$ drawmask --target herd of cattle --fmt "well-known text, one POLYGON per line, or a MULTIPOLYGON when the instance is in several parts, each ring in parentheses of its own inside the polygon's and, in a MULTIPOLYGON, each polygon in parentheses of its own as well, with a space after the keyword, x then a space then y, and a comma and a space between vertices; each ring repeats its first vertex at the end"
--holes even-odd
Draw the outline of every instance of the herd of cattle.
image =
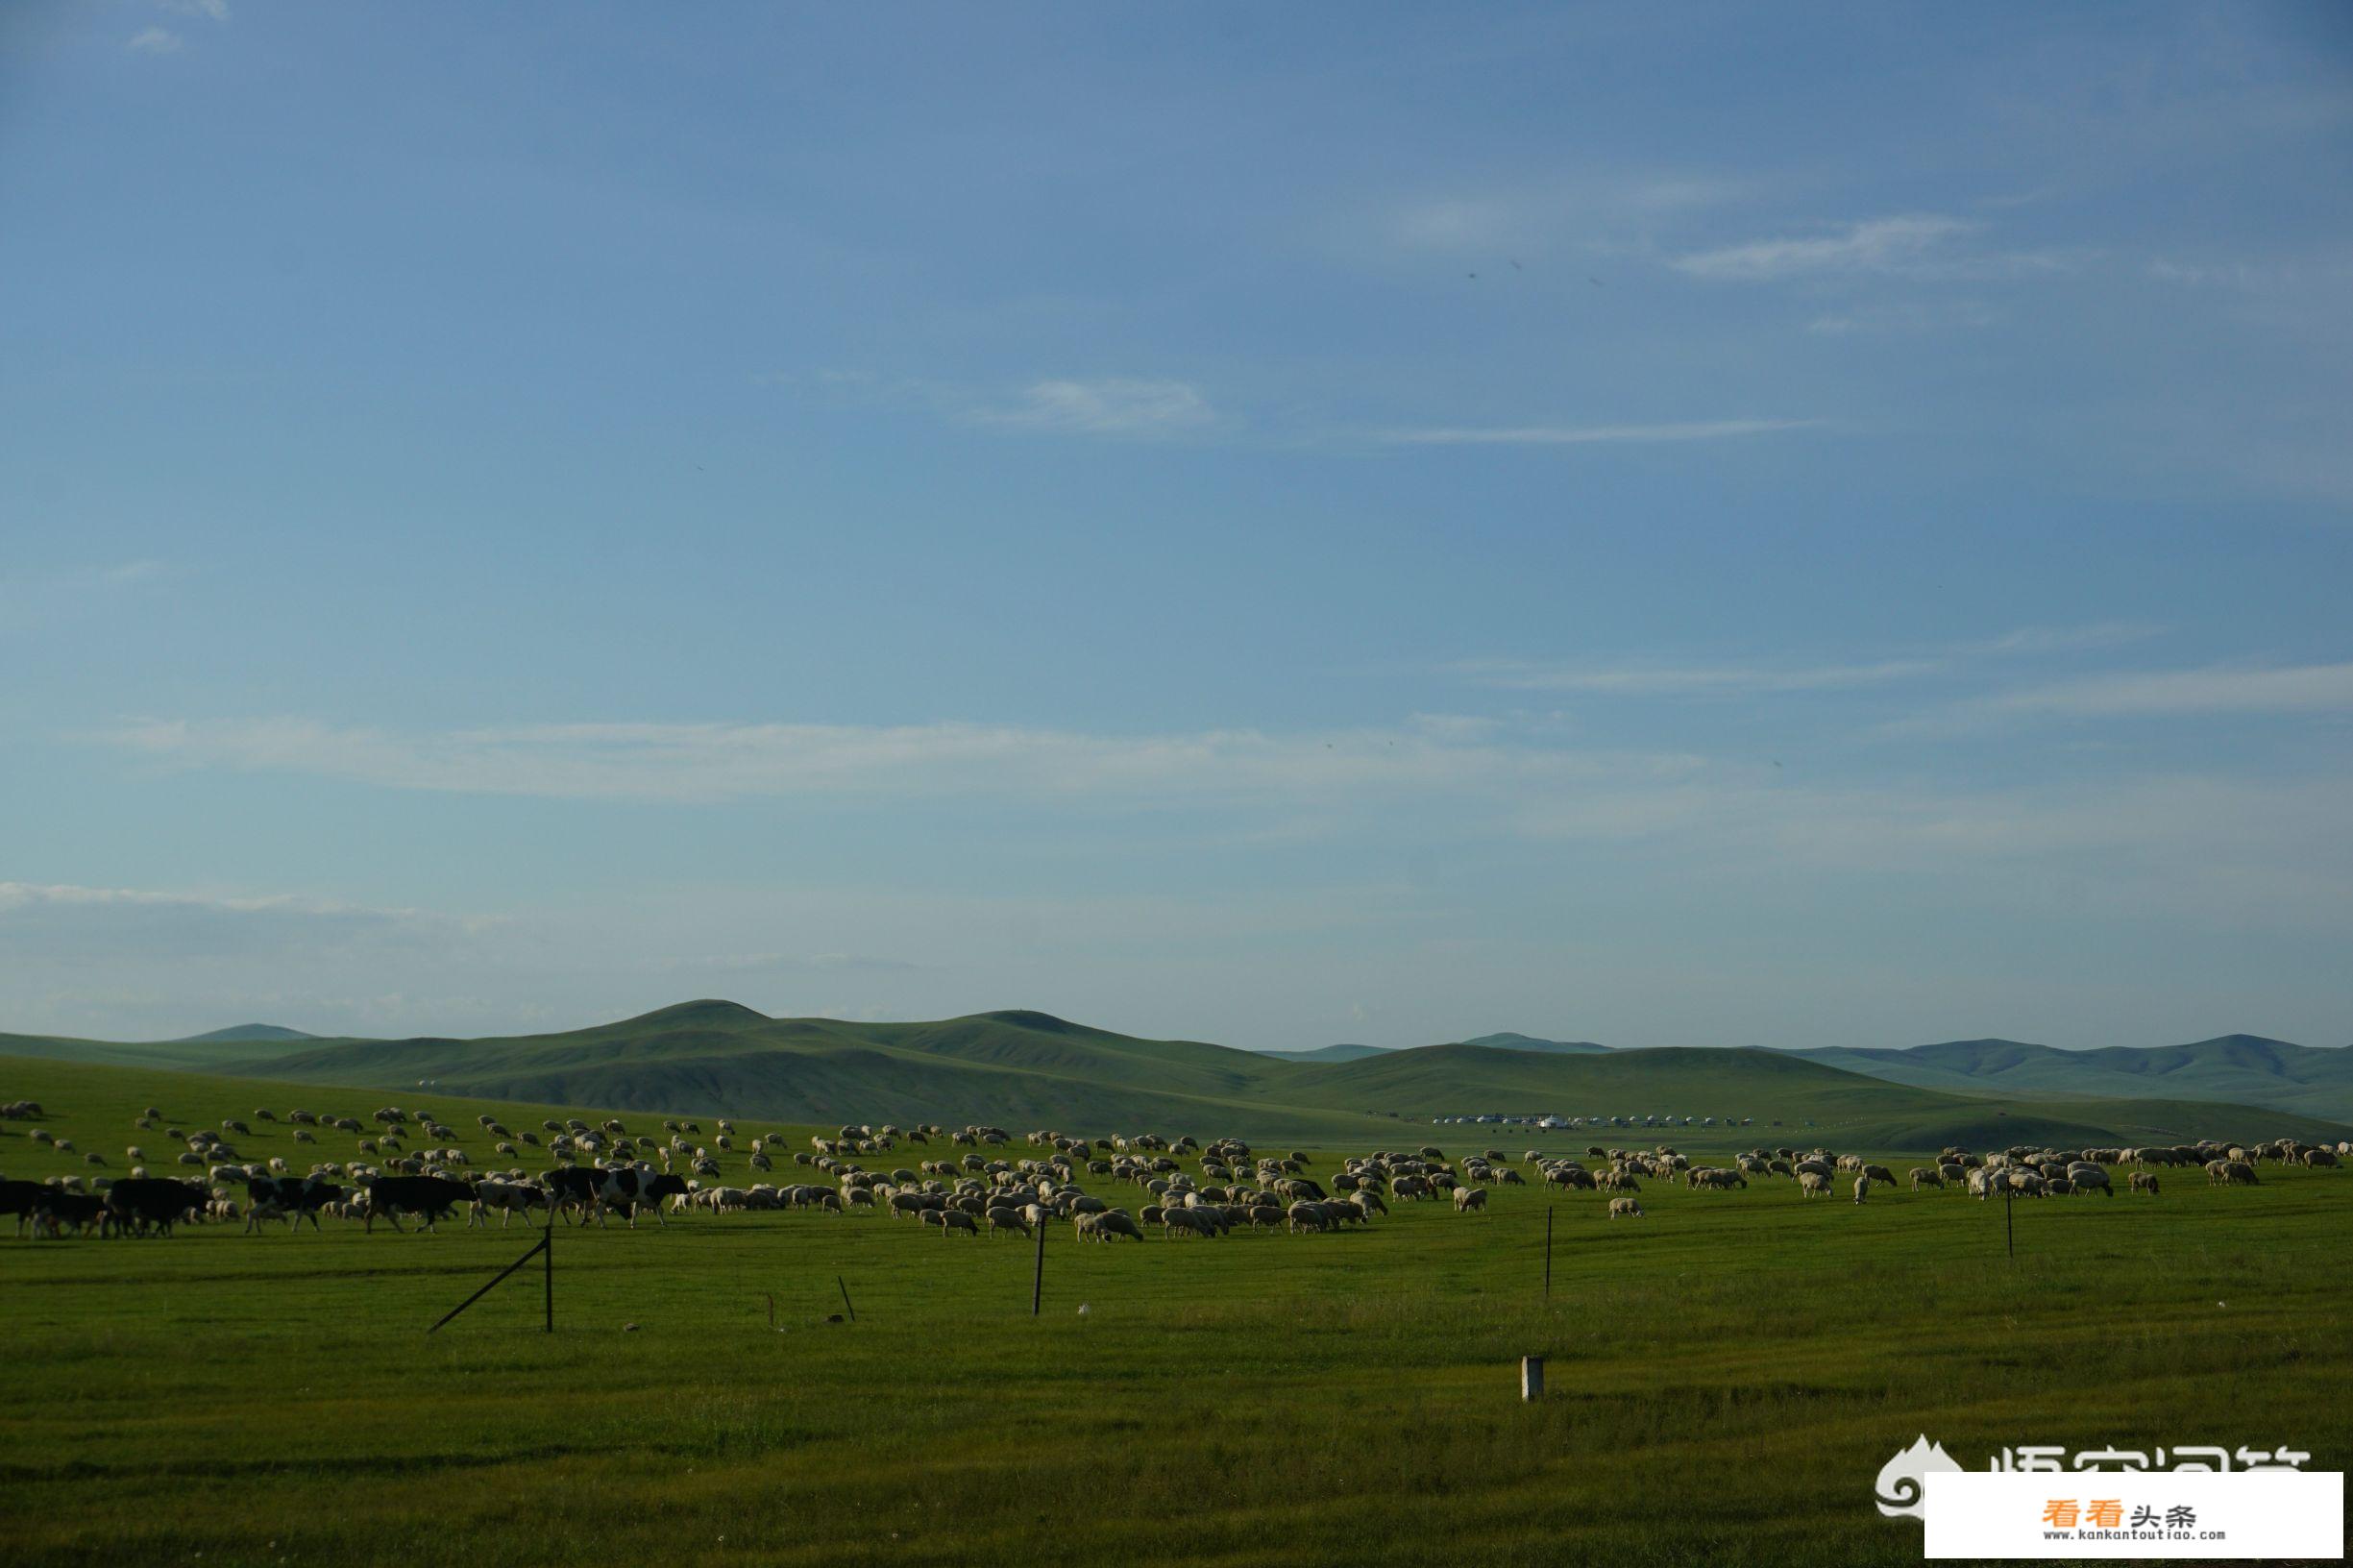
MULTIPOLYGON (((1068 1220, 1081 1239, 1216 1237, 1242 1227, 1318 1235, 1371 1222, 1394 1201, 1440 1203, 1464 1215, 1484 1213, 1491 1188, 1535 1186, 1605 1194, 1608 1217, 1639 1217, 1645 1180, 1716 1193, 1784 1179, 1808 1198, 1849 1184, 1854 1203, 1900 1181, 1889 1166, 1822 1149, 1750 1149, 1723 1164, 1697 1164, 1669 1145, 1642 1151, 1589 1146, 1581 1159, 1527 1151, 1517 1163, 1498 1148, 1452 1159, 1434 1146, 1344 1158, 1324 1184, 1306 1152, 1260 1153, 1238 1139, 1026 1135, 1030 1156, 1014 1152, 1015 1136, 993 1126, 846 1126, 790 1150, 783 1133, 745 1136, 724 1119, 706 1139, 698 1122, 663 1119, 660 1134, 631 1135, 622 1121, 548 1120, 520 1134, 487 1114, 477 1119, 501 1159, 544 1152, 549 1169, 476 1172, 457 1132, 428 1112, 382 1107, 366 1122, 293 1110, 282 1119, 293 1144, 316 1145, 321 1130, 356 1136, 358 1158, 291 1170, 283 1155, 248 1163, 230 1139, 254 1136, 246 1119, 186 1132, 152 1107, 135 1120, 138 1132, 179 1144, 175 1164, 199 1168, 188 1179, 149 1173, 144 1148, 131 1144, 127 1175, 0 1181, 0 1213, 15 1216, 18 1237, 169 1235, 184 1222, 238 1220, 249 1234, 271 1222, 320 1229, 323 1216, 391 1225, 453 1219, 585 1223, 689 1211, 867 1210, 938 1228, 943 1236, 1032 1235, 1050 1220, 1068 1220), (740 1161, 748 1178, 772 1176, 780 1161, 820 1180, 723 1182, 723 1162, 740 1161), (1133 1211, 1087 1188, 1089 1182, 1138 1188, 1133 1211)), ((2261 1144, 2214 1142, 2135 1148, 1944 1150, 1935 1163, 1909 1168, 1909 1188, 2032 1197, 2115 1192, 2110 1166, 2130 1165, 2129 1189, 2155 1195, 2160 1168, 2199 1167, 2218 1186, 2254 1185, 2264 1163, 2329 1167, 2353 1151, 2283 1139, 2261 1144)), ((39 1119, 39 1105, 22 1100, 0 1107, 10 1119, 39 1119)), ((68 1155, 75 1144, 36 1128, 29 1140, 68 1155)), ((84 1163, 103 1168, 104 1155, 88 1150, 84 1163)), ((264 1109, 253 1120, 282 1122, 264 1109)))

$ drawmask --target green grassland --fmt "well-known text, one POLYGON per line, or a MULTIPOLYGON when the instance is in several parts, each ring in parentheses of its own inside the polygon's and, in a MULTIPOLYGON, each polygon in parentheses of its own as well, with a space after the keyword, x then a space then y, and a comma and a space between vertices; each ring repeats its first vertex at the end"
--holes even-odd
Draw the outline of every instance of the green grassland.
MULTIPOLYGON (((2353 1252, 2353 1172, 2265 1169, 2260 1187, 2223 1189, 2169 1170, 2164 1195, 2019 1204, 2016 1260, 2004 1256, 2002 1209, 1951 1193, 1876 1192, 1867 1204, 1802 1199, 1786 1182, 1718 1195, 1646 1182, 1644 1219, 1609 1221, 1594 1193, 1557 1200, 1552 1295, 1542 1294, 1546 1194, 1502 1188, 1485 1216, 1408 1204, 1362 1232, 1090 1245, 1058 1227, 1045 1243, 1044 1314, 1031 1318, 1028 1244, 957 1238, 881 1215, 738 1214, 555 1235, 557 1333, 541 1334, 537 1276, 512 1281, 435 1336, 424 1328, 525 1249, 524 1231, 364 1236, 355 1225, 246 1237, 228 1225, 191 1227, 171 1240, 0 1241, 0 1313, 12 1379, 0 1433, 0 1538, 10 1564, 542 1564, 557 1561, 862 1565, 1065 1560, 1201 1564, 1911 1563, 1921 1527, 1872 1508, 1878 1465, 1924 1431, 1973 1467, 2003 1444, 2297 1446, 2327 1469, 2353 1459, 2353 1341, 2342 1313, 2341 1261, 2353 1252), (1550 1396, 1518 1402, 1515 1359, 1548 1355, 1550 1396), (858 1314, 840 1324, 839 1277, 858 1314)), ((383 1102, 430 1106, 486 1162, 478 1110, 521 1127, 581 1110, 15 1059, 0 1061, 0 1097, 43 1100, 43 1126, 122 1164, 137 1110, 152 1103, 190 1130, 271 1106, 360 1115, 383 1102)), ((87 1171, 5 1122, 0 1168, 14 1177, 87 1171)), ((1523 1133, 1388 1124, 1394 1144, 1526 1146, 1523 1133)), ((307 1163, 285 1124, 255 1121, 240 1155, 307 1163)), ((1673 1137, 1694 1158, 1729 1152, 1723 1133, 1673 1137)), ((347 1159, 349 1139, 323 1133, 319 1155, 347 1159)))
POLYGON ((2175 1141, 2197 1135, 2339 1138, 2344 1130, 2299 1108, 2224 1109, 2194 1093, 2163 1098, 2138 1078, 2133 1097, 2095 1097, 2065 1086, 2021 1092, 1900 1084, 1786 1053, 1752 1049, 1536 1050, 1482 1041, 1327 1060, 1286 1060, 1197 1041, 1142 1040, 1023 1010, 909 1024, 770 1017, 731 1002, 703 999, 586 1030, 481 1040, 183 1041, 152 1046, 0 1036, 0 1053, 194 1070, 412 1093, 425 1083, 436 1093, 641 1111, 693 1111, 782 1122, 989 1120, 1012 1128, 1197 1130, 1355 1147, 1395 1141, 1398 1122, 1480 1113, 1752 1119, 1760 1129, 1885 1147, 2175 1141))

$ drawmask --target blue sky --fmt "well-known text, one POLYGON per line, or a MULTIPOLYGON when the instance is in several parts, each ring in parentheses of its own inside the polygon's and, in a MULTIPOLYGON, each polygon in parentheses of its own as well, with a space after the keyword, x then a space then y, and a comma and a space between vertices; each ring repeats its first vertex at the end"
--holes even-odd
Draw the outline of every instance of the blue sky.
POLYGON ((1130 1031, 1268 1046, 1423 1042, 1501 1029, 1624 1043, 1899 1044, 1994 1034, 2076 1046, 2174 1041, 2239 1028, 2329 1045, 2352 1039, 2343 936, 2353 924, 2353 17, 2338 5, 2053 7, 367 7, 73 0, 0 16, 0 1027, 155 1037, 257 1017, 322 1032, 474 1033, 573 1026, 708 993, 775 1012, 909 1018, 1027 1005, 1130 1031))

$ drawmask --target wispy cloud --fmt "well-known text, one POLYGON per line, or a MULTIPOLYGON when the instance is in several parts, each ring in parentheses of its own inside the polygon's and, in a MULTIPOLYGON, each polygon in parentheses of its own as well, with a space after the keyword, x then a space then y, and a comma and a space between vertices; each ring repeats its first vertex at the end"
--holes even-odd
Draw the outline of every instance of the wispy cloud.
POLYGON ((1504 689, 1635 697, 1728 696, 1848 689, 1916 678, 1949 668, 1947 661, 1907 659, 1862 664, 1800 666, 1552 666, 1512 661, 1475 661, 1451 666, 1454 673, 1504 689))
POLYGON ((182 37, 165 28, 151 26, 136 33, 127 40, 126 47, 134 51, 153 55, 164 55, 179 51, 184 45, 182 37))
POLYGON ((375 907, 292 895, 250 895, 0 882, 0 952, 23 960, 109 952, 125 959, 163 950, 179 956, 341 947, 354 943, 403 944, 427 937, 438 942, 459 939, 493 922, 450 917, 415 909, 375 907))
POLYGON ((916 972, 924 967, 901 960, 869 955, 834 953, 746 953, 693 956, 663 961, 661 968, 672 972, 751 975, 756 974, 895 974, 916 972))
POLYGON ((1863 221, 1813 235, 1776 237, 1685 255, 1671 262, 1676 269, 1695 277, 1743 281, 1762 281, 1821 272, 1884 272, 1915 264, 1978 226, 1966 220, 1935 214, 1916 214, 1863 221))
POLYGON ((156 582, 171 575, 170 563, 152 557, 137 557, 112 563, 0 574, 0 631, 37 629, 58 621, 97 612, 115 603, 141 585, 156 582))
POLYGON ((1404 251, 1466 256, 1519 255, 1532 257, 1556 249, 1616 250, 1661 219, 1743 200, 1754 194, 1753 184, 1707 172, 1627 172, 1619 174, 1485 184, 1419 193, 1385 208, 1380 227, 1391 243, 1404 251))
POLYGON ((1806 325, 1808 332, 1830 336, 1900 335, 1967 329, 1980 329, 1999 323, 2002 314, 1981 301, 1893 301, 1863 304, 1817 316, 1806 325))
POLYGON ((1849 690, 1905 682, 1950 674, 1976 661, 2114 649, 2156 635, 2165 628, 2144 623, 2109 622, 2074 626, 2023 627, 1981 640, 1877 659, 1800 663, 1755 661, 1704 663, 1560 663, 1504 658, 1458 661, 1444 672, 1500 689, 1634 697, 1703 697, 1849 690))
POLYGON ((1015 388, 987 388, 920 378, 891 377, 857 370, 821 369, 816 371, 761 373, 751 378, 754 385, 798 393, 828 405, 875 410, 913 410, 963 425, 1019 431, 1135 437, 1184 433, 1219 424, 1222 417, 1200 387, 1180 380, 1124 377, 1042 379, 1015 388))
POLYGON ((1965 646, 1962 651, 1997 654, 2034 654, 2103 649, 2125 646, 2162 635, 2170 628, 2161 624, 2139 621, 2108 621, 2071 626, 2035 626, 2022 627, 1976 644, 1965 646))
POLYGON ((202 17, 216 23, 226 23, 230 15, 229 0, 159 0, 163 9, 177 13, 202 17))
POLYGON ((1409 445, 1566 445, 1630 444, 1705 441, 1822 428, 1826 422, 1813 419, 1744 418, 1699 422, 1580 426, 1462 427, 1400 429, 1384 433, 1382 439, 1387 443, 1409 445))
POLYGON ((951 795, 1041 799, 1320 798, 1336 795, 1483 789, 1635 774, 1676 766, 1675 759, 1593 756, 1506 744, 1446 721, 1393 728, 1279 734, 1248 729, 1124 736, 960 723, 894 726, 757 723, 598 723, 534 724, 412 734, 282 718, 246 721, 145 721, 121 726, 99 738, 158 764, 323 776, 396 789, 587 799, 708 801, 793 796, 901 798, 951 795))
POLYGON ((1761 282, 1805 278, 1903 278, 1947 281, 2009 279, 2066 271, 2079 258, 2055 251, 1992 251, 1964 243, 1982 230, 1977 222, 1938 214, 1912 214, 1856 222, 1807 234, 1777 236, 1686 254, 1668 264, 1687 276, 1710 281, 1761 282))
POLYGON ((1010 403, 977 405, 968 413, 973 422, 1040 430, 1127 435, 1167 433, 1197 429, 1212 422, 1215 415, 1208 401, 1195 386, 1180 380, 1112 378, 1092 380, 1045 380, 1029 384, 1010 403))
POLYGON ((2282 715, 2353 711, 2353 662, 2293 666, 2218 666, 2200 669, 2100 675, 1991 697, 1969 705, 1969 712, 1985 716, 2035 714, 2074 717, 2138 717, 2282 715))

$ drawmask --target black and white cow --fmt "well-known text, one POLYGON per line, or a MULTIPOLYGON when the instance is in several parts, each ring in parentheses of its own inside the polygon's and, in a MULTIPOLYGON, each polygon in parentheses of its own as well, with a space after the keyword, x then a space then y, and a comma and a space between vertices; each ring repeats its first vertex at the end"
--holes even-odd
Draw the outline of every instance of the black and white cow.
POLYGON ((594 1213, 601 1227, 608 1211, 619 1207, 633 1229, 635 1213, 639 1206, 651 1206, 659 1224, 667 1225, 661 1212, 662 1199, 685 1194, 689 1190, 683 1178, 640 1166, 617 1167, 560 1167, 549 1173, 548 1184, 553 1204, 560 1210, 577 1205, 594 1213))
POLYGON ((249 1200, 245 1234, 253 1234, 263 1219, 290 1220, 290 1235, 306 1216, 320 1231, 319 1211, 327 1205, 343 1200, 345 1188, 315 1176, 251 1176, 247 1182, 249 1200))
POLYGON ((526 1182, 509 1182, 486 1178, 473 1183, 473 1198, 468 1216, 469 1227, 477 1224, 487 1225, 487 1213, 495 1211, 501 1213, 502 1230, 519 1212, 529 1223, 529 1211, 549 1206, 549 1192, 540 1186, 526 1182))

